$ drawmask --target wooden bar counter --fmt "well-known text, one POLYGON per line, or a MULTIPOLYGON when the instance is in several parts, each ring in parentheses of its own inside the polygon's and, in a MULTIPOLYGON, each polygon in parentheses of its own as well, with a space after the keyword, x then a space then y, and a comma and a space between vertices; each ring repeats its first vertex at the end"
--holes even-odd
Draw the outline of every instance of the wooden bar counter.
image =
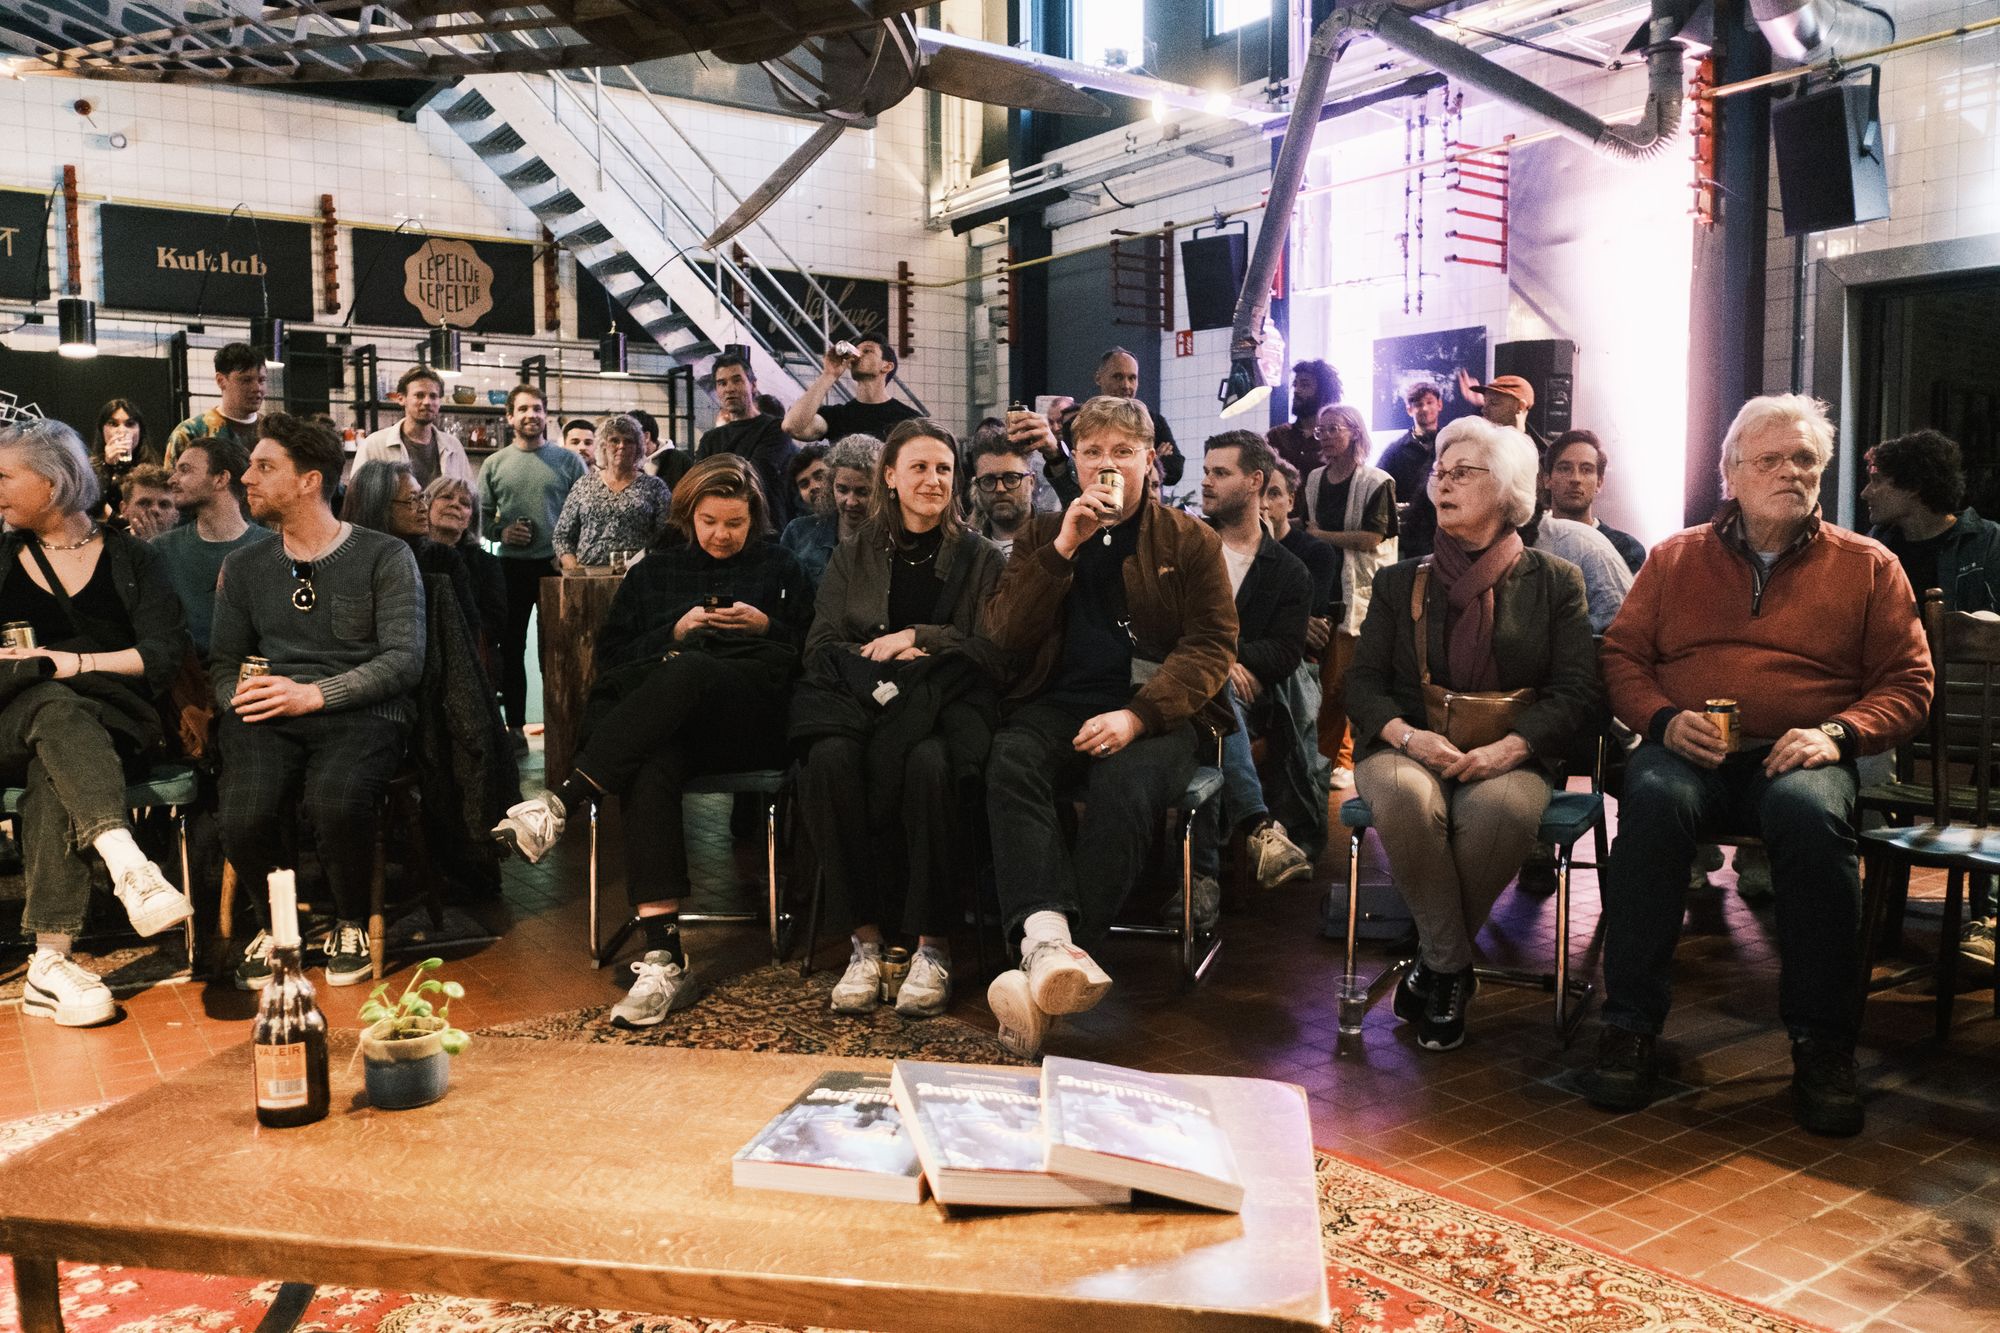
POLYGON ((579 574, 543 578, 538 602, 543 690, 544 743, 547 786, 553 786, 567 776, 572 765, 578 732, 596 669, 596 640, 623 577, 595 567, 579 574))

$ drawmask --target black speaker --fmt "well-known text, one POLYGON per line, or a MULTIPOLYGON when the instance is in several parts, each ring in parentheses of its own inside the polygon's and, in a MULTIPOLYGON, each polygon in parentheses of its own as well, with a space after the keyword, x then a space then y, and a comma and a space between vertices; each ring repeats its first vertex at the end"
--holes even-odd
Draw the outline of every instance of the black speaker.
POLYGON ((1180 243, 1190 329, 1195 331, 1232 328, 1236 305, 1248 265, 1248 239, 1246 231, 1229 231, 1191 238, 1180 243))
POLYGON ((1534 389, 1535 403, 1528 413, 1528 428, 1546 441, 1572 428, 1576 347, 1573 341, 1562 339, 1510 341, 1498 344, 1494 348, 1494 375, 1519 374, 1534 389))
POLYGON ((1866 83, 1849 82, 1773 103, 1771 115, 1785 235, 1796 236, 1889 217, 1890 207, 1874 79, 1866 83))

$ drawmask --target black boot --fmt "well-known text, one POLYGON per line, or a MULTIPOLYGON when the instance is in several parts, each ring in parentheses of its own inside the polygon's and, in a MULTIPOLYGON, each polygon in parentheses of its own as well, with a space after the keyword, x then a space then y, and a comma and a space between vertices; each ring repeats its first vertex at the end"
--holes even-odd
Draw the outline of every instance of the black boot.
POLYGON ((1392 1007, 1396 1018, 1406 1022, 1418 1022, 1424 1015, 1431 992, 1437 980, 1437 974, 1426 969, 1420 959, 1412 962, 1399 978, 1393 996, 1392 1007))
POLYGON ((1794 1077, 1792 1086, 1795 1120, 1801 1127, 1815 1134, 1844 1137, 1858 1134, 1864 1127, 1864 1108, 1858 1091, 1856 1064, 1852 1048, 1821 1040, 1807 1039, 1793 1042, 1794 1077))
POLYGON ((1583 1087, 1589 1104, 1604 1110, 1626 1112, 1644 1110, 1654 1099, 1656 1078, 1655 1037, 1608 1025, 1602 1026, 1595 1064, 1583 1077, 1583 1087))

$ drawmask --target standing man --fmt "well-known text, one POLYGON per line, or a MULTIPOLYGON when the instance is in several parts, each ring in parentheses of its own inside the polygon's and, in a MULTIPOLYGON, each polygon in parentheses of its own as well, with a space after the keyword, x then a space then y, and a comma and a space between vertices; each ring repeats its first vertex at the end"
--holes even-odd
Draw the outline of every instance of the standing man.
POLYGON ((857 432, 885 440, 894 424, 920 415, 911 405, 890 399, 889 390, 899 364, 889 345, 875 338, 863 338, 854 343, 855 355, 851 358, 831 349, 825 354, 822 371, 785 413, 782 422, 783 432, 799 443, 831 438, 837 441, 857 432), (853 401, 824 406, 826 397, 845 373, 853 380, 853 401))
POLYGON ((1436 455, 1436 439, 1443 402, 1440 389, 1428 380, 1418 380, 1405 391, 1405 406, 1412 428, 1385 450, 1378 461, 1379 467, 1395 481, 1395 495, 1404 502, 1400 526, 1400 555, 1404 558, 1431 555, 1437 519, 1427 486, 1436 455))
POLYGON ((1835 433, 1820 404, 1802 394, 1753 398, 1738 412, 1723 441, 1721 469, 1727 500, 1711 525, 1679 532, 1656 547, 1602 643, 1602 673, 1616 718, 1646 739, 1630 758, 1604 897, 1604 1023, 1594 1067, 1583 1083, 1591 1104, 1618 1112, 1644 1109, 1656 1094, 1655 1044, 1669 1014, 1674 950, 1682 931, 1695 841, 1702 829, 1756 833, 1769 848, 1780 962, 1779 1015, 1792 1040, 1794 1116, 1811 1133, 1852 1136, 1864 1127, 1854 1054, 1861 1009, 1861 893, 1855 853, 1856 757, 1887 752, 1923 727, 1932 694, 1933 666, 1906 575, 1881 544, 1822 521, 1817 500, 1835 433), (1704 710, 1707 697, 1732 695, 1740 709, 1734 745, 1704 710))
POLYGON ((1460 390, 1469 400, 1479 404, 1483 418, 1490 423, 1518 430, 1529 437, 1539 451, 1546 451, 1547 441, 1527 425, 1527 415, 1536 400, 1533 388, 1525 378, 1515 375, 1496 376, 1486 384, 1474 384, 1462 368, 1459 373, 1460 390))
POLYGON ((1153 498, 1152 420, 1143 403, 1101 396, 1086 403, 1075 420, 1076 463, 1092 484, 1060 515, 1039 515, 1020 533, 986 617, 992 642, 1022 665, 1009 684, 1004 726, 995 736, 986 778, 993 844, 1010 850, 995 863, 996 888, 1007 937, 1019 941, 1021 966, 997 976, 987 991, 1004 1046, 1022 1056, 1038 1053, 1052 1016, 1090 1009, 1108 989, 1111 980, 1084 949, 1100 942, 1140 875, 1166 809, 1183 795, 1196 765, 1195 717, 1218 730, 1230 722, 1216 698, 1228 680, 1239 627, 1219 541, 1212 529, 1153 498), (1057 806, 1081 786, 1086 802, 1072 853, 1057 806), (1116 469, 1119 487, 1094 480, 1102 469, 1116 469))
POLYGON ((402 400, 403 416, 397 423, 364 437, 356 446, 353 462, 355 470, 372 460, 409 464, 421 488, 442 475, 473 485, 477 478, 460 440, 440 424, 444 394, 443 380, 429 366, 420 365, 403 372, 396 388, 402 400))
POLYGON ((791 517, 800 511, 786 479, 788 465, 796 448, 775 418, 762 414, 756 401, 757 391, 749 359, 740 353, 724 352, 714 360, 713 387, 721 412, 720 424, 701 435, 694 458, 698 462, 722 453, 738 454, 756 468, 776 529, 781 532, 791 517))
MULTIPOLYGON (((1093 379, 1100 395, 1136 399, 1140 389, 1140 371, 1136 356, 1123 347, 1113 346, 1101 356, 1093 379)), ((1154 447, 1157 464, 1156 473, 1164 487, 1179 485, 1184 475, 1185 457, 1179 453, 1173 432, 1163 416, 1153 412, 1154 447)))
POLYGON ((570 488, 585 475, 585 465, 574 453, 546 441, 546 405, 540 389, 522 383, 509 392, 506 408, 513 435, 512 445, 489 456, 478 476, 482 536, 501 544, 500 559, 506 582, 508 611, 502 648, 501 685, 503 712, 517 754, 525 752, 526 671, 525 658, 530 623, 538 603, 541 578, 558 574, 552 539, 555 525, 570 488))
POLYGON ((1638 573, 1646 557, 1646 547, 1634 537, 1600 521, 1593 509, 1608 469, 1608 457, 1595 432, 1577 428, 1560 434, 1549 448, 1543 459, 1543 481, 1549 495, 1550 510, 1556 517, 1592 526, 1611 542, 1633 575, 1638 573))
POLYGON ((573 418, 564 423, 562 434, 562 445, 579 456, 591 470, 596 468, 595 423, 586 418, 573 418))
POLYGON ((274 539, 272 530, 245 520, 245 480, 250 456, 235 442, 223 437, 209 437, 183 447, 171 476, 172 498, 182 522, 155 540, 183 605, 197 656, 205 663, 209 658, 210 634, 216 591, 225 559, 239 548, 274 539))
POLYGON ((1319 464, 1321 455, 1313 432, 1321 410, 1341 402, 1344 390, 1339 373, 1327 362, 1318 359, 1298 362, 1294 368, 1290 401, 1294 420, 1272 428, 1266 437, 1270 447, 1303 476, 1319 464))
POLYGON ((183 422, 172 431, 166 444, 164 465, 172 469, 181 448, 194 439, 218 435, 230 437, 248 453, 258 441, 257 424, 267 391, 268 375, 264 355, 249 343, 235 342, 218 349, 214 358, 214 375, 220 399, 218 405, 183 422))
POLYGON ((153 464, 139 464, 126 473, 122 486, 117 517, 134 536, 143 541, 150 541, 174 527, 179 520, 171 492, 171 475, 166 468, 153 464))
MULTIPOLYGON (((336 923, 327 947, 326 980, 334 986, 360 982, 371 974, 367 921, 379 800, 401 763, 426 647, 423 587, 407 541, 337 520, 330 505, 345 461, 342 443, 331 427, 281 413, 264 420, 245 483, 251 513, 282 536, 238 550, 225 561, 215 607, 210 678, 221 719, 220 823, 225 853, 245 885, 262 885, 275 866, 289 864, 285 850, 301 810, 306 816, 334 900, 336 923), (239 667, 251 654, 267 659, 270 673, 239 682, 239 667)), ((237 969, 238 985, 250 989, 269 980, 270 935, 260 930, 237 969)))

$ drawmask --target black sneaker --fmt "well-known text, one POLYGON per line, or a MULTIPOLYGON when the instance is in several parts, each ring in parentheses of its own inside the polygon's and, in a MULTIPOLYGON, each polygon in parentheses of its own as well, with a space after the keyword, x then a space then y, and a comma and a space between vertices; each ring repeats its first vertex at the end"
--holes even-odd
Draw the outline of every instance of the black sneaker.
POLYGON ((341 987, 370 979, 373 970, 368 933, 358 922, 338 922, 326 941, 325 977, 329 985, 341 987))
POLYGON ((1393 996, 1392 1005, 1395 1016, 1404 1022, 1417 1022, 1423 1017, 1437 976, 1423 966, 1421 960, 1416 960, 1399 977, 1393 996))
POLYGON ((259 930, 247 946, 235 969, 234 984, 237 989, 247 991, 258 990, 267 985, 272 974, 271 957, 273 942, 269 932, 259 930))
POLYGON ((1628 1112, 1645 1109, 1654 1100, 1656 1076, 1655 1037, 1607 1024, 1601 1028, 1595 1064, 1583 1075, 1582 1086, 1588 1103, 1602 1110, 1628 1112))
POLYGON ((1547 897, 1554 894, 1558 887, 1556 870, 1553 865, 1541 865, 1527 864, 1522 867, 1516 885, 1518 892, 1539 897, 1547 897))
POLYGON ((1464 1040, 1467 1009, 1478 984, 1474 970, 1469 967, 1459 972, 1448 974, 1432 974, 1431 989, 1421 1021, 1418 1036, 1419 1045, 1428 1050, 1445 1051, 1457 1048, 1464 1040))
POLYGON ((1858 1134, 1864 1127, 1864 1109, 1858 1089, 1856 1064, 1852 1049, 1828 1042, 1809 1039, 1794 1041, 1792 1048, 1794 1071, 1792 1087, 1795 1121, 1803 1128, 1815 1134, 1844 1137, 1858 1134))

